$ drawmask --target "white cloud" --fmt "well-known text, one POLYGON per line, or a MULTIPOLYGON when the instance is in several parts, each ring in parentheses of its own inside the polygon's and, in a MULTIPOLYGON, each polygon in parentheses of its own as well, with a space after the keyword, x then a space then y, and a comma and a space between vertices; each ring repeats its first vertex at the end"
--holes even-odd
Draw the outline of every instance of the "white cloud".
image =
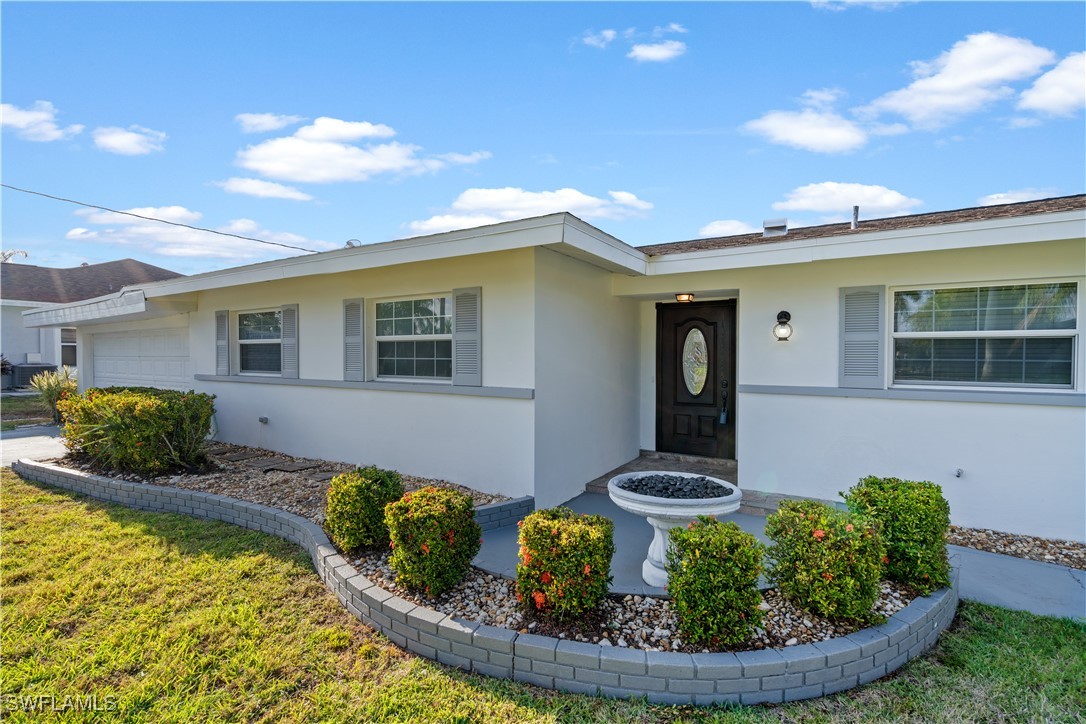
POLYGON ((1012 190, 1004 192, 989 194, 980 198, 977 202, 979 206, 989 206, 1014 203, 1034 200, 1048 198, 1058 195, 1058 190, 1053 188, 1026 188, 1024 189, 1012 190))
POLYGON ((872 119, 885 112, 903 116, 917 128, 934 129, 942 127, 965 115, 981 110, 993 102, 1013 95, 1014 90, 1006 84, 1034 76, 1045 66, 1055 61, 1053 51, 1035 45, 1028 40, 990 32, 968 35, 933 61, 915 61, 911 64, 915 80, 908 86, 883 95, 868 105, 855 110, 862 116, 872 119))
POLYGON ((759 230, 759 229, 739 220, 717 220, 711 222, 700 229, 698 233, 698 237, 718 237, 729 236, 753 233, 759 230))
POLYGON ((165 150, 163 144, 167 137, 166 133, 131 124, 127 129, 118 127, 100 127, 93 131, 94 143, 99 149, 121 155, 143 155, 165 150))
POLYGON ((664 62, 672 60, 684 54, 687 48, 685 43, 674 40, 668 40, 657 43, 633 45, 626 57, 642 62, 664 62))
POLYGON ((816 9, 832 11, 842 11, 850 7, 865 7, 876 10, 891 10, 895 9, 903 3, 895 0, 811 0, 811 5, 816 9))
POLYGON ((867 134, 860 126, 832 111, 809 108, 798 111, 771 111, 760 117, 744 124, 743 129, 762 135, 770 142, 820 153, 838 153, 856 150, 867 143, 867 134))
POLYGON ((601 49, 605 49, 617 36, 617 32, 612 29, 605 29, 597 33, 590 31, 586 31, 582 38, 582 43, 589 46, 601 49))
POLYGON ((311 124, 298 129, 293 136, 297 138, 312 141, 340 142, 357 140, 364 138, 388 138, 395 135, 395 131, 389 126, 382 124, 373 124, 369 122, 355 122, 327 117, 319 117, 311 124))
POLYGON ((11 104, 0 104, 0 125, 13 129, 19 137, 25 140, 40 142, 47 142, 66 139, 78 134, 84 129, 83 125, 75 124, 62 128, 56 123, 57 110, 52 103, 45 101, 36 101, 29 109, 23 109, 11 104))
POLYGON ((243 113, 235 115, 235 119, 244 133, 258 133, 278 130, 305 120, 303 116, 291 115, 283 115, 268 113, 243 113))
POLYGON ((821 182, 798 187, 790 192, 785 200, 773 204, 774 210, 825 213, 839 213, 850 212, 853 205, 859 205, 864 215, 892 216, 903 215, 923 203, 918 199, 911 198, 881 185, 868 185, 855 183, 821 182))
POLYGON ((1065 116, 1074 114, 1086 105, 1086 53, 1078 52, 1067 56, 1054 68, 1038 78, 1031 87, 1023 92, 1017 105, 1019 109, 1035 111, 1051 115, 1065 116))
POLYGON ((380 174, 409 175, 439 171, 451 165, 475 164, 490 157, 490 152, 450 153, 426 157, 420 155, 421 147, 396 141, 359 146, 346 142, 366 138, 384 138, 396 134, 393 129, 385 125, 366 122, 354 122, 322 117, 289 136, 271 139, 246 147, 237 153, 236 164, 272 179, 295 182, 324 183, 363 181, 380 174))
POLYGON ((809 107, 819 109, 824 109, 831 108, 835 103, 846 95, 845 91, 839 88, 822 88, 820 89, 810 89, 804 92, 801 99, 802 104, 809 107))
POLYGON ((425 220, 409 222, 408 227, 416 233, 435 233, 560 212, 569 212, 587 220, 603 219, 618 220, 641 216, 654 205, 627 191, 609 191, 610 200, 588 195, 576 189, 566 188, 550 191, 534 192, 514 187, 500 188, 470 188, 461 193, 450 207, 449 213, 437 215, 425 220))
MULTIPOLYGON (((295 250, 188 228, 167 225, 114 213, 84 209, 74 212, 87 225, 71 228, 65 236, 70 240, 133 247, 148 255, 194 259, 209 259, 233 262, 250 262, 299 254, 295 250)), ((251 219, 236 219, 219 226, 214 230, 320 250, 338 248, 326 242, 310 240, 294 233, 270 231, 251 219)), ((204 217, 201 213, 181 206, 130 208, 131 213, 180 223, 194 224, 204 217)))
POLYGON ((215 183, 227 192, 265 198, 276 198, 301 201, 310 201, 314 197, 295 188, 272 182, 257 179, 233 177, 227 180, 215 183))
POLYGON ((652 35, 657 38, 661 37, 667 34, 685 34, 689 31, 680 23, 672 22, 665 26, 658 26, 654 28, 652 35))

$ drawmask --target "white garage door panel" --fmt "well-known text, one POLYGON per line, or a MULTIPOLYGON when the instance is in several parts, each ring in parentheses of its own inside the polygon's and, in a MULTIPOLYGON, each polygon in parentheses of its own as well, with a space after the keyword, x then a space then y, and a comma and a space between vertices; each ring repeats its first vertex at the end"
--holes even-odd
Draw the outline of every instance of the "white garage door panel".
POLYGON ((168 329, 96 334, 93 338, 93 355, 94 385, 98 387, 119 386, 147 386, 178 389, 191 389, 193 381, 189 370, 188 329, 168 329))

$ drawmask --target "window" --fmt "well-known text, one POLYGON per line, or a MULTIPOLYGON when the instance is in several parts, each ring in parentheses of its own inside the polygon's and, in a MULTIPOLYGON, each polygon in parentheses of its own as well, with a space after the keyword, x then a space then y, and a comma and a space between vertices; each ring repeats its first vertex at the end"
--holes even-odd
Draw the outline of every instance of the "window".
POLYGON ((452 360, 453 306, 451 295, 376 302, 375 339, 377 346, 378 377, 401 377, 444 380, 452 380, 452 360))
POLYGON ((61 364, 73 367, 77 365, 77 343, 76 336, 77 330, 74 328, 60 328, 61 364))
POLYGON ((281 310, 238 313, 239 371, 243 374, 280 374, 282 370, 282 322, 283 316, 281 310))
POLYGON ((1072 387, 1077 330, 1078 286, 1073 282, 909 290, 894 292, 893 359, 895 384, 950 384, 959 385, 1072 387))

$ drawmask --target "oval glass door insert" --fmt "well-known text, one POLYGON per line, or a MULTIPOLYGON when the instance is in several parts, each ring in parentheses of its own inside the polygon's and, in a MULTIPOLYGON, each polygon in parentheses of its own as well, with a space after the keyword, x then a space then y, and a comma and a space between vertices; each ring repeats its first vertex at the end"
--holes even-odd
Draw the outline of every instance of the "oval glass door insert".
POLYGON ((693 328, 688 333, 684 342, 682 354, 682 369, 684 382, 686 387, 692 396, 699 396, 705 387, 709 363, 707 344, 704 336, 700 329, 693 328))

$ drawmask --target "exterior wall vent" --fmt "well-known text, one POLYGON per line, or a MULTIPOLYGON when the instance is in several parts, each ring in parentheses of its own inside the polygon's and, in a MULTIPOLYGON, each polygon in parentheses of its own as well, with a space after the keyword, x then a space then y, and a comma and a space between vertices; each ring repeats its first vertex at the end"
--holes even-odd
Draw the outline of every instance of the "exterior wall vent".
POLYGON ((772 219, 763 221, 763 238, 786 236, 788 230, 787 219, 772 219))

